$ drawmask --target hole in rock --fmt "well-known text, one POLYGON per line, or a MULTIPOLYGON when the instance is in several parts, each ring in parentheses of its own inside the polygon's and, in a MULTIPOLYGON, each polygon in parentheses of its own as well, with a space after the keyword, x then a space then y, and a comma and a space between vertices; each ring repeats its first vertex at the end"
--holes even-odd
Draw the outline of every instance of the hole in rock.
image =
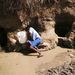
POLYGON ((63 13, 61 14, 57 14, 55 20, 56 20, 55 31, 57 35, 61 37, 65 37, 66 34, 71 30, 72 24, 74 20, 74 17, 67 13, 63 13))

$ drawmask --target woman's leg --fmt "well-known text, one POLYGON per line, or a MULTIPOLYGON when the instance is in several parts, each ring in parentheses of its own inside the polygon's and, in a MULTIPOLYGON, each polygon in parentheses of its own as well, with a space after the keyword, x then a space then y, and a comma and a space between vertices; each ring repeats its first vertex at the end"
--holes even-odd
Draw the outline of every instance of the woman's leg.
POLYGON ((26 41, 33 47, 36 47, 38 45, 42 42, 42 39, 38 38, 34 39, 36 40, 30 40, 26 41))
POLYGON ((42 56, 39 50, 38 49, 38 48, 33 47, 31 43, 27 42, 25 46, 25 47, 34 51, 38 53, 39 54, 38 57, 41 57, 42 56))

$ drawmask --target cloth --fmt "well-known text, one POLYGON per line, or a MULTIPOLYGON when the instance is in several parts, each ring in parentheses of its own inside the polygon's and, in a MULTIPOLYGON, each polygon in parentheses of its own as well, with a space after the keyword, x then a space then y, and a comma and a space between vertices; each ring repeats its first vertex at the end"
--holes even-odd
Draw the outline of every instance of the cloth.
POLYGON ((20 44, 21 44, 25 43, 27 38, 26 35, 26 31, 21 31, 17 33, 17 37, 20 44))
POLYGON ((32 36, 32 39, 35 40, 36 38, 40 38, 41 39, 40 35, 38 34, 36 30, 31 27, 30 26, 29 31, 32 36))
POLYGON ((42 39, 38 38, 34 39, 36 40, 28 40, 27 42, 33 47, 35 47, 39 45, 42 41, 42 39))

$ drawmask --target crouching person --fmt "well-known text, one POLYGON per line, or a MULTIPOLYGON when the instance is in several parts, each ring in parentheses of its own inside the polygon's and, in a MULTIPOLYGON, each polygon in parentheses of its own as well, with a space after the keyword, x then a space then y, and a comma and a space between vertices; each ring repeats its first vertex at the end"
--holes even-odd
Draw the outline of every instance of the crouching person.
POLYGON ((25 47, 33 50, 34 51, 35 51, 39 54, 38 57, 41 57, 42 55, 37 47, 41 42, 42 44, 42 39, 40 35, 38 33, 34 28, 28 26, 28 27, 25 28, 25 29, 27 33, 27 37, 28 39, 26 43, 25 47))

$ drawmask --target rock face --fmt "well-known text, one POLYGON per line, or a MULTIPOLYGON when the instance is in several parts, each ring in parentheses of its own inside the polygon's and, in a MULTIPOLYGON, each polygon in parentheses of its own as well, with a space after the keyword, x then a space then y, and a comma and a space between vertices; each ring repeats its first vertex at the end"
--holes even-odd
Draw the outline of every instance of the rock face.
MULTIPOLYGON (((75 39, 74 34, 75 34, 73 30, 72 32, 72 28, 74 31, 73 23, 75 20, 75 0, 64 0, 66 1, 60 0, 62 1, 58 0, 17 0, 19 1, 15 0, 0 0, 0 20, 1 18, 0 23, 0 27, 4 28, 5 30, 9 30, 13 29, 12 30, 15 28, 16 30, 18 27, 18 26, 22 25, 21 22, 23 23, 30 22, 30 25, 36 29, 40 34, 41 32, 41 35, 44 40, 48 40, 49 44, 51 42, 54 42, 54 46, 56 44, 57 40, 57 35, 59 36, 63 36, 65 37, 68 33, 67 40, 69 39, 72 41, 69 43, 73 43, 73 46, 74 44, 75 39), (47 17, 54 19, 51 21, 49 21, 47 17), (73 37, 73 39, 70 39, 70 37, 73 37), (50 42, 49 41, 50 39, 50 42)), ((68 43, 67 41, 66 43, 68 43)))
POLYGON ((74 21, 70 32, 69 34, 68 32, 67 38, 71 44, 72 48, 75 48, 75 23, 74 21))
POLYGON ((42 23, 45 29, 41 34, 41 36, 44 40, 45 43, 48 44, 48 48, 51 49, 56 47, 58 42, 58 37, 56 33, 55 32, 55 22, 56 21, 52 20, 52 18, 47 18, 43 19, 42 23))

